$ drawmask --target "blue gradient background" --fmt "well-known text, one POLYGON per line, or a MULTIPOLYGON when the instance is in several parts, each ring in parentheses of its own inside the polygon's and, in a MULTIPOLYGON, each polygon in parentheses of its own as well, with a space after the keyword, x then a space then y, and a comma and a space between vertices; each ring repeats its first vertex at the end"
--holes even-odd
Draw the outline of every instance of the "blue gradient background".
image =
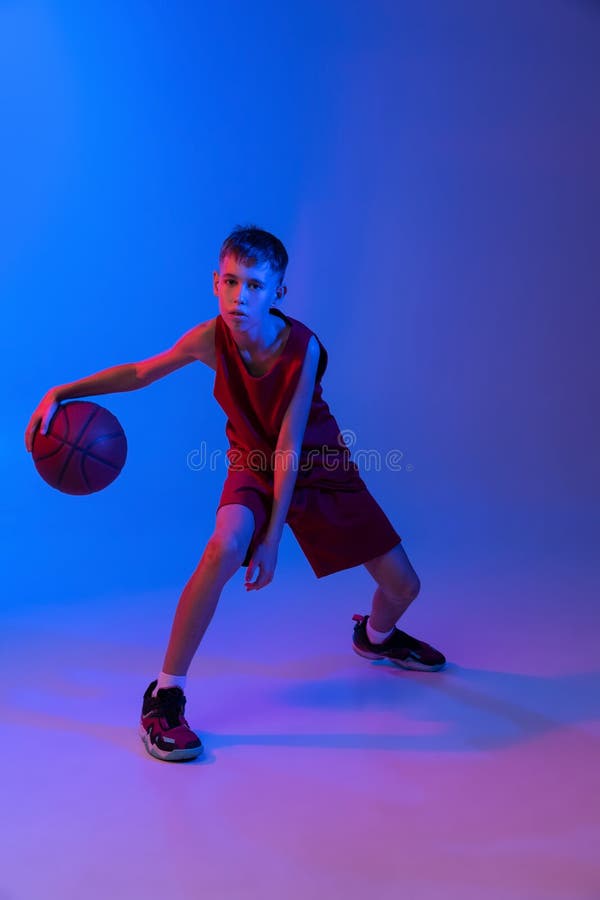
MULTIPOLYGON (((226 449, 223 414, 212 397, 213 372, 197 363, 139 392, 96 398, 120 418, 130 443, 126 468, 108 490, 84 499, 61 495, 38 478, 22 438, 30 415, 46 388, 165 350, 191 325, 217 314, 210 281, 221 241, 236 223, 255 222, 280 236, 290 255, 284 310, 313 327, 331 354, 323 392, 342 428, 356 432, 355 451, 400 449, 409 471, 363 470, 363 477, 405 540, 405 548, 422 579, 439 566, 464 574, 475 561, 488 572, 591 566, 597 554, 599 497, 597 419, 599 128, 598 7, 586 2, 335 3, 293 4, 3 3, 0 9, 1 175, 4 414, 2 432, 5 603, 80 602, 94 595, 182 588, 211 533, 225 468, 190 470, 186 455, 204 440, 209 450, 226 449)), ((287 570, 310 571, 287 528, 273 587, 287 570)))
POLYGON ((393 900, 590 900, 598 897, 600 686, 598 672, 599 578, 598 315, 600 174, 600 5, 590 0, 451 0, 281 3, 35 2, 0 2, 0 281, 2 293, 2 596, 0 733, 6 837, 0 848, 1 900, 210 896, 222 900, 334 898, 393 900), (181 767, 150 758, 137 733, 143 692, 160 670, 179 594, 203 553, 225 476, 225 417, 212 397, 213 371, 191 364, 142 391, 93 397, 120 417, 130 449, 124 472, 104 491, 88 497, 63 496, 40 479, 23 442, 28 419, 47 388, 162 352, 190 327, 217 314, 211 283, 221 241, 236 223, 255 222, 279 235, 290 253, 285 310, 314 329, 330 354, 323 392, 342 429, 356 433, 354 452, 400 450, 407 468, 361 472, 398 531, 423 587, 400 627, 444 651, 449 665, 441 672, 411 672, 352 653, 352 613, 368 613, 375 584, 362 565, 318 580, 286 528, 272 585, 247 595, 242 570, 228 583, 188 674, 186 716, 206 747, 204 756, 181 767), (215 471, 190 469, 186 457, 203 445, 222 454, 215 471))

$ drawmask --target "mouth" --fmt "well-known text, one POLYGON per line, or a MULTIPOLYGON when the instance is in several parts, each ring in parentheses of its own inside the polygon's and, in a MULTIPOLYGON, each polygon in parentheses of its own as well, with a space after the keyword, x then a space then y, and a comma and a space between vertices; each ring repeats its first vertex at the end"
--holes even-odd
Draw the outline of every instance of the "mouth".
POLYGON ((241 312, 233 311, 231 313, 230 311, 230 316, 236 318, 245 318, 246 314, 241 312))

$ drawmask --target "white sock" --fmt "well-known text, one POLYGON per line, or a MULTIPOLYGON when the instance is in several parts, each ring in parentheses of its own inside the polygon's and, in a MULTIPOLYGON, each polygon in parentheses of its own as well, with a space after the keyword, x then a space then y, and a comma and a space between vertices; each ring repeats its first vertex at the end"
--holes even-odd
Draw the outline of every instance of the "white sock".
POLYGON ((394 630, 394 625, 389 632, 380 632, 371 627, 370 618, 367 619, 366 628, 367 637, 371 643, 377 644, 381 643, 391 636, 394 630))
POLYGON ((187 677, 186 675, 174 675, 161 671, 158 676, 158 682, 152 694, 155 698, 159 689, 178 686, 184 691, 187 677))

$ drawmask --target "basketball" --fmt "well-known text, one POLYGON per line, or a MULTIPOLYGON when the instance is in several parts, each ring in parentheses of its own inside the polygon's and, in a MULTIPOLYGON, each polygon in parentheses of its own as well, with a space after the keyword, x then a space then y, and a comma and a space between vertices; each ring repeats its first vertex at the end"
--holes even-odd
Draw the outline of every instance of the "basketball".
POLYGON ((47 483, 61 492, 74 495, 86 495, 102 490, 115 480, 125 464, 127 453, 127 443, 125 434, 117 418, 105 408, 93 402, 74 400, 59 405, 45 434, 37 428, 33 438, 32 455, 37 471, 47 483))

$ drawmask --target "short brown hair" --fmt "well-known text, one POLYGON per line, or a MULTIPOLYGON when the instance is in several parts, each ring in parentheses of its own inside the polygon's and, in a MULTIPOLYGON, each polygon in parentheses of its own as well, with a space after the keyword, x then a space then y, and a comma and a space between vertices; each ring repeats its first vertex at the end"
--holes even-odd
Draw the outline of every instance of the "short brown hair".
POLYGON ((219 264, 228 255, 232 255, 239 261, 244 263, 254 259, 259 263, 268 262, 272 271, 279 275, 279 283, 282 283, 288 263, 288 255, 282 242, 271 233, 251 224, 245 226, 237 225, 224 241, 221 247, 219 255, 219 264))

